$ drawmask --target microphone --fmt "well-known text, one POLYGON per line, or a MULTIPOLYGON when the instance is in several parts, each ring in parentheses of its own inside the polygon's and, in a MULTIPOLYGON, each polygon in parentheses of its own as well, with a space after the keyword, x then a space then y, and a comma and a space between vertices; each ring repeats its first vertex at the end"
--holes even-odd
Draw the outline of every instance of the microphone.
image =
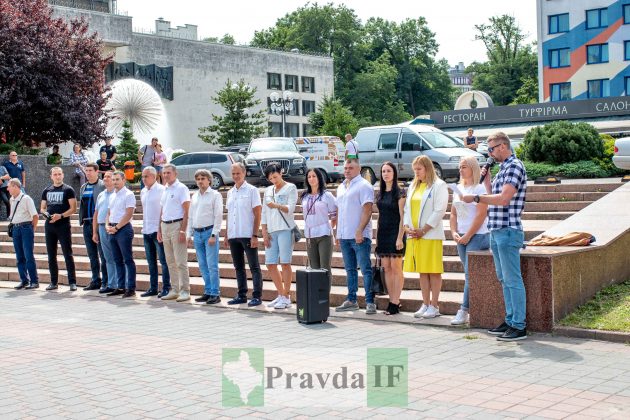
POLYGON ((495 162, 494 158, 490 157, 486 162, 486 163, 483 168, 487 169, 485 174, 481 176, 480 181, 480 183, 483 183, 487 174, 490 172, 490 169, 493 165, 494 167, 495 162))

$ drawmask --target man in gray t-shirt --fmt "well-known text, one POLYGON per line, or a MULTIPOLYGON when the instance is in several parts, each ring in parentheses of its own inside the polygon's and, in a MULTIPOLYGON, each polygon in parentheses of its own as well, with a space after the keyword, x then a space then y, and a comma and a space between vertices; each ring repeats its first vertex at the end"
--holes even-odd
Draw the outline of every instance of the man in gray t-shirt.
MULTIPOLYGON (((138 159, 141 163, 141 172, 145 168, 153 165, 153 161, 157 152, 156 147, 157 149, 158 140, 155 136, 151 141, 151 145, 145 145, 141 147, 138 152, 138 159)), ((141 178, 141 188, 145 187, 141 178)))

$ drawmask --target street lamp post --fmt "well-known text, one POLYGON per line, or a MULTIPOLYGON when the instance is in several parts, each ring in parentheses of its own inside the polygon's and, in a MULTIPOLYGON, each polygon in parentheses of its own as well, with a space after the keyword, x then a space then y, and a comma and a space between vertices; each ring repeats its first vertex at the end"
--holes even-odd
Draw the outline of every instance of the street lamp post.
POLYGON ((287 138, 286 127, 286 113, 293 111, 293 92, 287 90, 283 92, 282 97, 276 92, 272 92, 270 96, 271 103, 270 108, 273 114, 280 114, 282 118, 282 135, 287 138))

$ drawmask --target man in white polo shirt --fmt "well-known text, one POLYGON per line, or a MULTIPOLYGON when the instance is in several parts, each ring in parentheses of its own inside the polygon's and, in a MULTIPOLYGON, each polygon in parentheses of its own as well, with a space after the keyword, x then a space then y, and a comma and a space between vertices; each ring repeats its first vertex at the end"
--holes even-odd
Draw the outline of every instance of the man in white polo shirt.
POLYGON ((257 306, 262 304, 262 273, 260 267, 258 255, 258 234, 262 213, 262 205, 258 189, 245 181, 246 170, 243 164, 239 162, 232 165, 231 172, 235 184, 233 188, 229 190, 227 197, 227 233, 224 239, 224 245, 230 249, 236 273, 238 292, 237 296, 228 302, 229 305, 242 304, 247 302, 247 296, 248 288, 245 267, 245 254, 247 258, 253 282, 253 294, 248 306, 257 306))
POLYGON ((195 174, 195 181, 199 189, 192 196, 189 216, 187 238, 194 244, 200 269, 205 285, 203 295, 195 300, 199 302, 210 304, 220 303, 219 246, 218 238, 220 234, 223 214, 223 198, 221 194, 210 187, 213 177, 210 171, 205 169, 198 169, 195 174))
POLYGON ((162 196, 160 222, 158 233, 158 241, 163 242, 166 260, 171 278, 171 284, 172 288, 166 296, 162 296, 162 300, 176 300, 180 302, 190 300, 189 273, 188 269, 186 233, 188 221, 188 215, 190 204, 190 193, 188 188, 177 179, 177 168, 171 164, 165 164, 162 170, 162 176, 167 186, 162 196))
POLYGON ((34 289, 39 288, 38 275, 34 255, 34 232, 37 226, 38 220, 38 214, 31 197, 22 192, 22 185, 20 180, 16 178, 12 178, 8 182, 7 190, 10 195, 10 222, 13 226, 12 238, 17 261, 17 266, 20 278, 20 284, 14 289, 34 289))
POLYGON ((110 235, 110 241, 115 264, 116 264, 117 285, 117 289, 107 295, 109 296, 122 295, 123 298, 135 297, 136 281, 136 267, 133 257, 132 245, 134 233, 131 222, 136 205, 136 198, 132 191, 126 188, 124 173, 121 171, 115 171, 113 175, 114 187, 116 191, 110 198, 108 214, 106 225, 106 232, 110 235))
POLYGON ((347 284, 348 292, 347 299, 335 311, 351 311, 359 308, 357 303, 358 275, 357 266, 361 268, 365 292, 366 314, 376 314, 376 307, 374 300, 374 294, 371 290, 372 274, 370 255, 371 251, 372 226, 371 221, 374 192, 372 185, 360 176, 360 165, 357 159, 350 159, 345 161, 344 170, 345 179, 339 186, 337 192, 338 215, 337 222, 337 243, 340 245, 345 269, 347 273, 347 284))

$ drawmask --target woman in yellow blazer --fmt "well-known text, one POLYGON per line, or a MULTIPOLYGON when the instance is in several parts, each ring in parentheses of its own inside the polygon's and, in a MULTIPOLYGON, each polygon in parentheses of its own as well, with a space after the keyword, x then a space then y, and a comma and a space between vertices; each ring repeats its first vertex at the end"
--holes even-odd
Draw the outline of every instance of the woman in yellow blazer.
POLYGON ((442 219, 447 209, 449 193, 446 183, 437 177, 431 160, 426 156, 417 156, 412 163, 415 176, 408 191, 404 211, 404 227, 407 233, 407 240, 404 267, 404 272, 414 272, 420 274, 420 284, 423 300, 423 306, 413 315, 418 318, 433 318, 440 315, 438 301, 442 284, 443 262, 443 242, 445 238, 442 219))

